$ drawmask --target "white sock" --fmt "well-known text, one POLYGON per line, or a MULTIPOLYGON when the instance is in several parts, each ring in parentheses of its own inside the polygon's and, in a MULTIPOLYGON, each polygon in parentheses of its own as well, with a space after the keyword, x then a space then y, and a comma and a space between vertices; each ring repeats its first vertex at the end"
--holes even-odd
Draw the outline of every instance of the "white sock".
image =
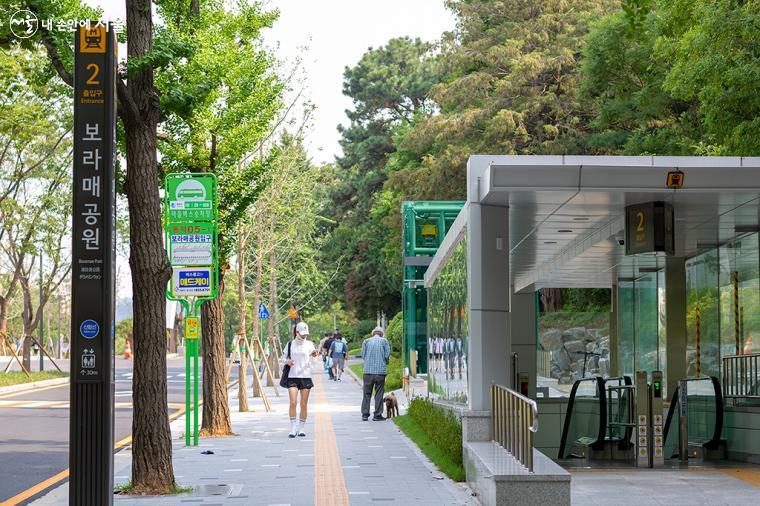
POLYGON ((291 433, 295 433, 297 430, 297 422, 295 417, 291 417, 290 419, 291 423, 291 433))

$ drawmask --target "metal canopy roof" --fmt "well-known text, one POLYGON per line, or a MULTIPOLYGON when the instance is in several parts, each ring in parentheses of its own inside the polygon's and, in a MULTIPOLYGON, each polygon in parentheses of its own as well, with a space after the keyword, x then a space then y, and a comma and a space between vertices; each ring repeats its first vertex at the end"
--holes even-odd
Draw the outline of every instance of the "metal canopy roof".
POLYGON ((660 200, 669 202, 674 206, 677 255, 689 257, 729 240, 744 232, 757 230, 760 223, 760 157, 679 157, 495 156, 479 155, 471 157, 468 163, 468 202, 509 207, 511 279, 517 291, 545 287, 608 287, 621 278, 637 278, 644 272, 664 266, 664 256, 652 254, 625 257, 625 247, 618 241, 623 239, 625 205, 660 200), (667 173, 677 168, 685 173, 683 189, 669 190, 666 184, 667 173))

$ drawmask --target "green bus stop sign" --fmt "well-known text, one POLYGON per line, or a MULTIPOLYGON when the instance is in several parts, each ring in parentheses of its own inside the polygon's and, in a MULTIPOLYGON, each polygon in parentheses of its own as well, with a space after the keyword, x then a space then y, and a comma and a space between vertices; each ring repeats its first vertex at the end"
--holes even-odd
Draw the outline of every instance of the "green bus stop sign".
POLYGON ((216 200, 216 190, 215 179, 212 174, 205 175, 201 174, 170 174, 165 177, 168 207, 168 217, 170 222, 188 221, 210 221, 215 220, 213 204, 216 200))

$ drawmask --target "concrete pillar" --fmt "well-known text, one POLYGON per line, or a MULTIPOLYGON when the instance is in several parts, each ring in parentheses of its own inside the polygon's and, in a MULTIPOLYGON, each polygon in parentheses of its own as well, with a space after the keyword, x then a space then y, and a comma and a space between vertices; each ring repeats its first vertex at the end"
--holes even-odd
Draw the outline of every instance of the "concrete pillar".
POLYGON ((468 209, 467 242, 468 260, 469 347, 468 355, 469 405, 471 410, 490 410, 490 388, 493 383, 509 386, 510 370, 507 351, 511 348, 509 308, 509 260, 508 211, 506 207, 489 206, 470 202, 468 209))
MULTIPOLYGON (((513 352, 518 354, 518 383, 521 376, 527 375, 528 381, 528 395, 532 398, 536 398, 537 356, 536 311, 536 293, 531 291, 526 293, 512 293, 510 304, 511 344, 510 358, 513 352)), ((517 386, 519 392, 519 382, 517 386)))
POLYGON ((678 380, 686 377, 687 370, 686 357, 687 342, 686 321, 686 270, 685 257, 667 257, 665 268, 665 277, 666 335, 666 378, 667 394, 670 395, 677 384, 678 380))
POLYGON ((619 368, 619 363, 618 330, 618 285, 614 284, 611 288, 610 320, 609 324, 610 332, 609 346, 610 358, 610 362, 609 377, 615 377, 620 376, 621 372, 619 368))

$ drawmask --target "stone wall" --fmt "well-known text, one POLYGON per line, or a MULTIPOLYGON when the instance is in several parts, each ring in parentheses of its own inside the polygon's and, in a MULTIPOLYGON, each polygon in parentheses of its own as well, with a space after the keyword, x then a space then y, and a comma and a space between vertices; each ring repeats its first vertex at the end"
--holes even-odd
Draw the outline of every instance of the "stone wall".
POLYGON ((585 377, 597 375, 607 376, 609 371, 609 334, 599 328, 574 327, 566 329, 548 329, 540 331, 540 341, 543 348, 551 353, 550 374, 551 378, 557 379, 559 384, 570 384, 584 376, 584 358, 585 360, 585 377))

